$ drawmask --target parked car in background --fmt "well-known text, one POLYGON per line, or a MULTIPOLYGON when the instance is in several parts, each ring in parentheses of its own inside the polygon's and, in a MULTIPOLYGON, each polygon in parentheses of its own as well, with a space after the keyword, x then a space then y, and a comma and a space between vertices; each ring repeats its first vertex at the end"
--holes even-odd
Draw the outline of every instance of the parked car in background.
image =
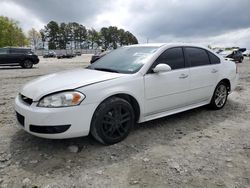
POLYGON ((37 55, 36 55, 28 48, 21 48, 8 47, 4 48, 0 48, 0 66, 20 66, 23 68, 32 68, 34 64, 38 64, 39 63, 39 59, 37 55))
POLYGON ((234 90, 237 84, 238 75, 236 65, 233 61, 228 61, 214 53, 210 49, 199 46, 187 44, 142 44, 122 47, 113 51, 87 67, 44 76, 28 83, 21 89, 20 93, 15 100, 15 107, 17 118, 21 128, 33 135, 40 137, 56 139, 84 136, 91 134, 95 139, 104 144, 113 144, 125 139, 136 122, 140 123, 202 106, 207 105, 216 110, 223 108, 226 103, 228 94, 234 90))
POLYGON ((247 50, 244 52, 243 51, 243 56, 250 57, 250 50, 249 49, 247 50))
POLYGON ((236 49, 242 52, 242 53, 246 51, 246 48, 238 48, 236 49))
POLYGON ((53 51, 48 51, 44 53, 43 58, 53 58, 57 57, 56 53, 53 51))
POLYGON ((61 54, 57 55, 57 58, 60 59, 67 58, 71 58, 76 57, 76 55, 72 53, 64 53, 66 54, 61 54))
POLYGON ((241 51, 237 50, 226 50, 219 53, 219 54, 223 56, 225 58, 229 58, 238 63, 242 63, 242 62, 244 58, 244 57, 241 51))
POLYGON ((214 52, 218 54, 222 52, 224 50, 220 49, 215 49, 214 52))
POLYGON ((81 56, 81 52, 77 51, 79 52, 75 52, 75 53, 77 56, 81 56))
POLYGON ((108 50, 94 55, 91 57, 90 63, 92 64, 93 63, 107 54, 111 52, 112 51, 108 50))

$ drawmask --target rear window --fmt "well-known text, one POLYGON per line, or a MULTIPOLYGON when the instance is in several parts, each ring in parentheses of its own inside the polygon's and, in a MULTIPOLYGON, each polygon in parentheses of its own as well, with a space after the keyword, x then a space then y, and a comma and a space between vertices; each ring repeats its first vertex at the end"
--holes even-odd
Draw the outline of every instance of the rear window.
POLYGON ((200 66, 209 65, 210 63, 208 55, 206 51, 206 50, 200 48, 190 47, 186 47, 185 50, 187 54, 188 60, 189 58, 190 65, 191 67, 200 66))
POLYGON ((210 52, 208 52, 211 64, 219 64, 220 62, 220 60, 217 56, 210 52))

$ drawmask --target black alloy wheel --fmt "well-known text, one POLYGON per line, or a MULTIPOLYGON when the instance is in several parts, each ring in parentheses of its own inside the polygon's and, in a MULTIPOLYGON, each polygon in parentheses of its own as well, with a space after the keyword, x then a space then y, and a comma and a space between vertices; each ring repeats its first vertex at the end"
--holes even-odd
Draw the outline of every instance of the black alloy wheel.
POLYGON ((106 100, 102 103, 99 106, 95 112, 93 118, 92 117, 91 129, 91 133, 95 139, 104 144, 114 144, 121 141, 126 138, 134 124, 135 119, 134 116, 134 111, 130 103, 127 101, 123 99, 115 97, 106 100))

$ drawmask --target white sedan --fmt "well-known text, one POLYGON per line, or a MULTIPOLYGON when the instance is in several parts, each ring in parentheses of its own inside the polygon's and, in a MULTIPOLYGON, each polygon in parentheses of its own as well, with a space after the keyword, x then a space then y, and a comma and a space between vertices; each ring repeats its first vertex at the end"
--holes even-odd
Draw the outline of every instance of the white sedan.
POLYGON ((250 57, 250 50, 247 50, 242 53, 244 55, 242 56, 250 57))
POLYGON ((108 54, 86 68, 62 72, 43 76, 26 84, 21 90, 15 101, 15 108, 18 122, 23 129, 31 134, 41 137, 54 139, 58 139, 84 136, 91 134, 95 139, 104 144, 114 144, 124 139, 133 127, 135 123, 140 123, 205 105, 208 105, 214 109, 222 109, 226 102, 228 94, 233 91, 237 83, 238 76, 236 64, 230 61, 226 61, 207 48, 188 44, 147 44, 143 45, 135 45, 122 47, 108 54))

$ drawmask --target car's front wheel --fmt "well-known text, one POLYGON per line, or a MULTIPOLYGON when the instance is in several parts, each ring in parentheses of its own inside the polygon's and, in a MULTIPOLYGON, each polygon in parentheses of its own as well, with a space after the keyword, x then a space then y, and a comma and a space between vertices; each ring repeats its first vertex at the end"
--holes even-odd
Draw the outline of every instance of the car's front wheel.
POLYGON ((33 62, 31 60, 27 59, 25 60, 24 61, 21 66, 23 67, 21 68, 32 68, 33 66, 33 62))
POLYGON ((91 133, 94 138, 98 141, 104 144, 111 145, 109 144, 114 144, 121 141, 126 138, 134 124, 135 120, 134 110, 129 102, 121 98, 115 97, 113 97, 106 100, 99 105, 94 114, 92 119, 91 126, 91 133))
POLYGON ((213 109, 217 110, 223 108, 226 103, 228 95, 228 87, 226 83, 222 81, 222 82, 219 83, 216 87, 212 98, 210 103, 210 107, 213 109))

